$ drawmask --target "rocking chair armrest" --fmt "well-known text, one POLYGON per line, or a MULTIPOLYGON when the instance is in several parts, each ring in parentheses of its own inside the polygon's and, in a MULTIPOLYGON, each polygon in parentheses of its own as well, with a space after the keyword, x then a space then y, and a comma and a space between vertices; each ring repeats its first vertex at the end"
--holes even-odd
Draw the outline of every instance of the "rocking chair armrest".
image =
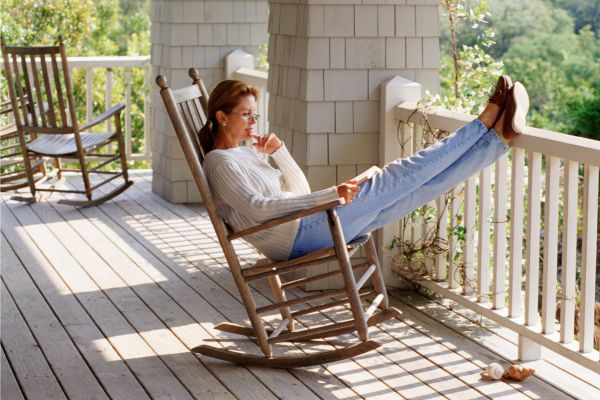
POLYGON ((79 129, 82 131, 88 130, 90 128, 106 120, 112 116, 116 114, 118 117, 119 113, 127 106, 123 103, 120 103, 107 110, 103 113, 89 121, 79 129))
POLYGON ((343 198, 339 198, 339 199, 310 208, 297 211, 268 221, 263 223, 228 235, 229 240, 237 239, 263 230, 268 229, 281 224, 295 220, 299 218, 319 212, 331 209, 344 204, 343 198))

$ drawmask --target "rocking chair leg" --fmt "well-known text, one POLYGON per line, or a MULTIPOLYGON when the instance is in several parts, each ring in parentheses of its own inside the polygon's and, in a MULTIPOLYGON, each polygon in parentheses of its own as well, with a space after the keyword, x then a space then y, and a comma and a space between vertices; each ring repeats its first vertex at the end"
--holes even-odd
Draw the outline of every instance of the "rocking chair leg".
MULTIPOLYGON (((274 296, 277 303, 288 301, 285 294, 281 287, 281 281, 279 275, 273 275, 268 277, 269 283, 271 287, 274 296)), ((288 307, 281 307, 280 312, 282 319, 288 319, 287 327, 289 331, 294 331, 294 321, 291 315, 290 308, 288 307)))
POLYGON ((83 154, 83 150, 79 149, 78 151, 80 167, 81 168, 82 176, 84 182, 84 186, 86 194, 88 201, 92 201, 92 196, 91 185, 89 177, 89 173, 87 170, 87 166, 85 162, 83 154))
POLYGON ((376 267, 372 279, 373 285, 377 293, 383 295, 383 299, 378 306, 383 310, 387 310, 389 306, 388 298, 383 277, 382 272, 377 253, 373 237, 371 234, 365 247, 367 257, 369 264, 374 264, 376 267))
POLYGON ((55 167, 57 168, 57 174, 58 180, 61 180, 62 178, 62 163, 60 158, 58 157, 57 156, 54 160, 55 167))
POLYGON ((116 135, 118 145, 118 149, 120 158, 121 168, 123 175, 123 177, 126 183, 129 181, 128 174, 128 169, 126 159, 126 151, 124 141, 122 134, 122 129, 121 124, 120 113, 115 114, 115 125, 117 134, 116 135))
POLYGON ((230 250, 226 248, 225 253, 232 274, 248 316, 253 328, 256 333, 256 337, 259 346, 265 357, 270 358, 272 357, 272 351, 271 346, 268 341, 267 333, 263 321, 256 311, 256 304, 249 285, 245 280, 242 274, 239 262, 235 256, 229 253, 230 250))
POLYGON ((329 209, 327 212, 329 224, 341 273, 343 277, 347 293, 355 323, 358 336, 362 341, 368 341, 368 327, 360 297, 358 293, 357 287, 348 253, 346 248, 346 244, 338 216, 334 209, 329 209))
MULTIPOLYGON (((26 145, 21 145, 22 151, 24 164, 26 171, 27 179, 33 201, 35 201, 36 191, 35 183, 34 178, 34 172, 31 165, 31 161, 28 150, 27 151, 26 145)), ((20 142, 23 144, 25 143, 24 135, 21 133, 19 133, 20 137, 20 142)))

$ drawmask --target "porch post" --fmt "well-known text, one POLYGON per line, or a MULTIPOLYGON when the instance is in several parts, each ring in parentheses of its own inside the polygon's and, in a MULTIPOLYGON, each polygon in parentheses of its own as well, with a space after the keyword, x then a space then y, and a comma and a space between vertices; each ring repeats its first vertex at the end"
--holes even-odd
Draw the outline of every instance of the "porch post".
MULTIPOLYGON (((269 0, 270 9, 269 22, 269 122, 271 129, 282 138, 306 174, 313 190, 319 190, 347 180, 374 164, 383 164, 389 160, 382 158, 386 152, 379 148, 381 131, 380 118, 380 84, 398 75, 419 83, 423 90, 439 93, 439 27, 438 0, 374 0, 370 1, 342 0, 269 0)), ((391 260, 389 256, 381 259, 388 285, 397 285, 397 279, 389 273, 391 260)), ((379 241, 380 254, 384 254, 381 250, 390 243, 379 241)))
POLYGON ((208 90, 224 78, 224 60, 226 55, 238 48, 256 56, 259 48, 267 39, 267 0, 177 0, 152 0, 151 25, 152 94, 152 166, 153 172, 152 191, 172 202, 199 202, 200 197, 165 109, 154 81, 158 74, 165 75, 171 88, 180 88, 192 84, 187 72, 190 67, 198 68, 208 90))

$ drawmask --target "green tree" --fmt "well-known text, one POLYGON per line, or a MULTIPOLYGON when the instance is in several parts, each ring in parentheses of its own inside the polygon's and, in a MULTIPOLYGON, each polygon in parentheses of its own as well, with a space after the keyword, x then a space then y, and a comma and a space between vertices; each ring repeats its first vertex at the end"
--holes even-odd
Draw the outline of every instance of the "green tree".
POLYGON ((464 0, 443 0, 442 4, 445 11, 444 19, 448 21, 448 30, 447 39, 442 41, 442 61, 441 74, 442 97, 440 105, 450 109, 471 113, 479 113, 485 105, 489 91, 497 77, 502 73, 503 67, 502 63, 494 59, 489 52, 494 43, 495 34, 488 24, 486 19, 489 15, 489 6, 486 0, 473 1, 469 3, 464 0), (469 45, 463 42, 462 35, 466 32, 470 34, 473 30, 476 26, 476 34, 469 45))
MULTIPOLYGON (((55 44, 59 35, 63 35, 68 55, 108 56, 113 55, 149 55, 150 43, 149 37, 150 29, 149 12, 150 0, 70 0, 5 0, 0 8, 1 32, 9 45, 42 45, 55 44)), ((132 72, 132 90, 139 95, 133 96, 131 107, 132 112, 133 148, 136 152, 144 145, 142 141, 144 118, 143 111, 144 71, 135 68, 132 72)), ((77 69, 72 73, 73 89, 79 121, 85 120, 85 71, 77 69)), ((97 115, 104 110, 106 79, 104 71, 96 70, 93 77, 93 113, 97 115)), ((113 104, 124 101, 125 89, 123 71, 118 69, 113 72, 113 104)))
POLYGON ((568 11, 575 21, 575 30, 578 32, 586 26, 589 26, 598 38, 599 34, 600 28, 600 2, 597 0, 550 0, 551 3, 556 6, 564 9, 568 11))
POLYGON ((7 42, 12 45, 37 45, 55 43, 59 34, 63 36, 66 45, 75 52, 83 54, 85 38, 89 36, 93 30, 96 19, 93 0, 4 0, 0 9, 0 32, 7 42))
POLYGON ((516 77, 525 84, 530 95, 532 107, 529 119, 534 126, 570 133, 580 132, 579 128, 573 124, 576 120, 570 117, 573 105, 592 99, 594 95, 594 88, 600 84, 600 60, 597 53, 600 48, 600 42, 587 27, 578 35, 571 31, 558 34, 538 34, 515 39, 515 43, 503 57, 508 73, 516 77))

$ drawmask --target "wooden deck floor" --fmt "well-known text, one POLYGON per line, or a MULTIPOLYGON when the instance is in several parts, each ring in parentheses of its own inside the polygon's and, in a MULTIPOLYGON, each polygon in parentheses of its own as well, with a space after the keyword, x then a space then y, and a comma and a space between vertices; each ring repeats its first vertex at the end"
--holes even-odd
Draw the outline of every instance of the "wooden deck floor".
MULTIPOLYGON (((245 340, 236 340, 212 329, 221 320, 243 321, 247 319, 203 208, 197 205, 173 205, 151 193, 149 172, 135 173, 136 184, 118 198, 101 206, 82 209, 57 204, 58 195, 32 205, 14 202, 3 194, 1 208, 2 328, 1 345, 2 399, 143 399, 147 398, 198 399, 336 399, 340 398, 397 399, 569 399, 570 385, 595 399, 600 389, 582 382, 562 382, 555 387, 535 376, 524 382, 482 382, 478 374, 487 363, 503 359, 478 344, 484 341, 495 342, 502 352, 502 339, 457 313, 451 324, 439 323, 440 313, 451 313, 442 305, 410 292, 392 292, 392 304, 404 311, 402 316, 371 330, 373 338, 383 343, 379 349, 355 359, 311 368, 280 370, 246 368, 195 355, 188 350, 204 341, 216 341, 259 354, 257 346, 245 340)), ((353 337, 347 336, 326 343, 281 348, 284 353, 329 349, 353 337)), ((258 303, 268 302, 270 295, 264 286, 256 286, 258 303)), ((257 257, 252 248, 239 244, 249 263, 257 257)), ((327 319, 329 314, 319 314, 316 319, 327 319)), ((503 356, 515 357, 511 348, 503 356)))

